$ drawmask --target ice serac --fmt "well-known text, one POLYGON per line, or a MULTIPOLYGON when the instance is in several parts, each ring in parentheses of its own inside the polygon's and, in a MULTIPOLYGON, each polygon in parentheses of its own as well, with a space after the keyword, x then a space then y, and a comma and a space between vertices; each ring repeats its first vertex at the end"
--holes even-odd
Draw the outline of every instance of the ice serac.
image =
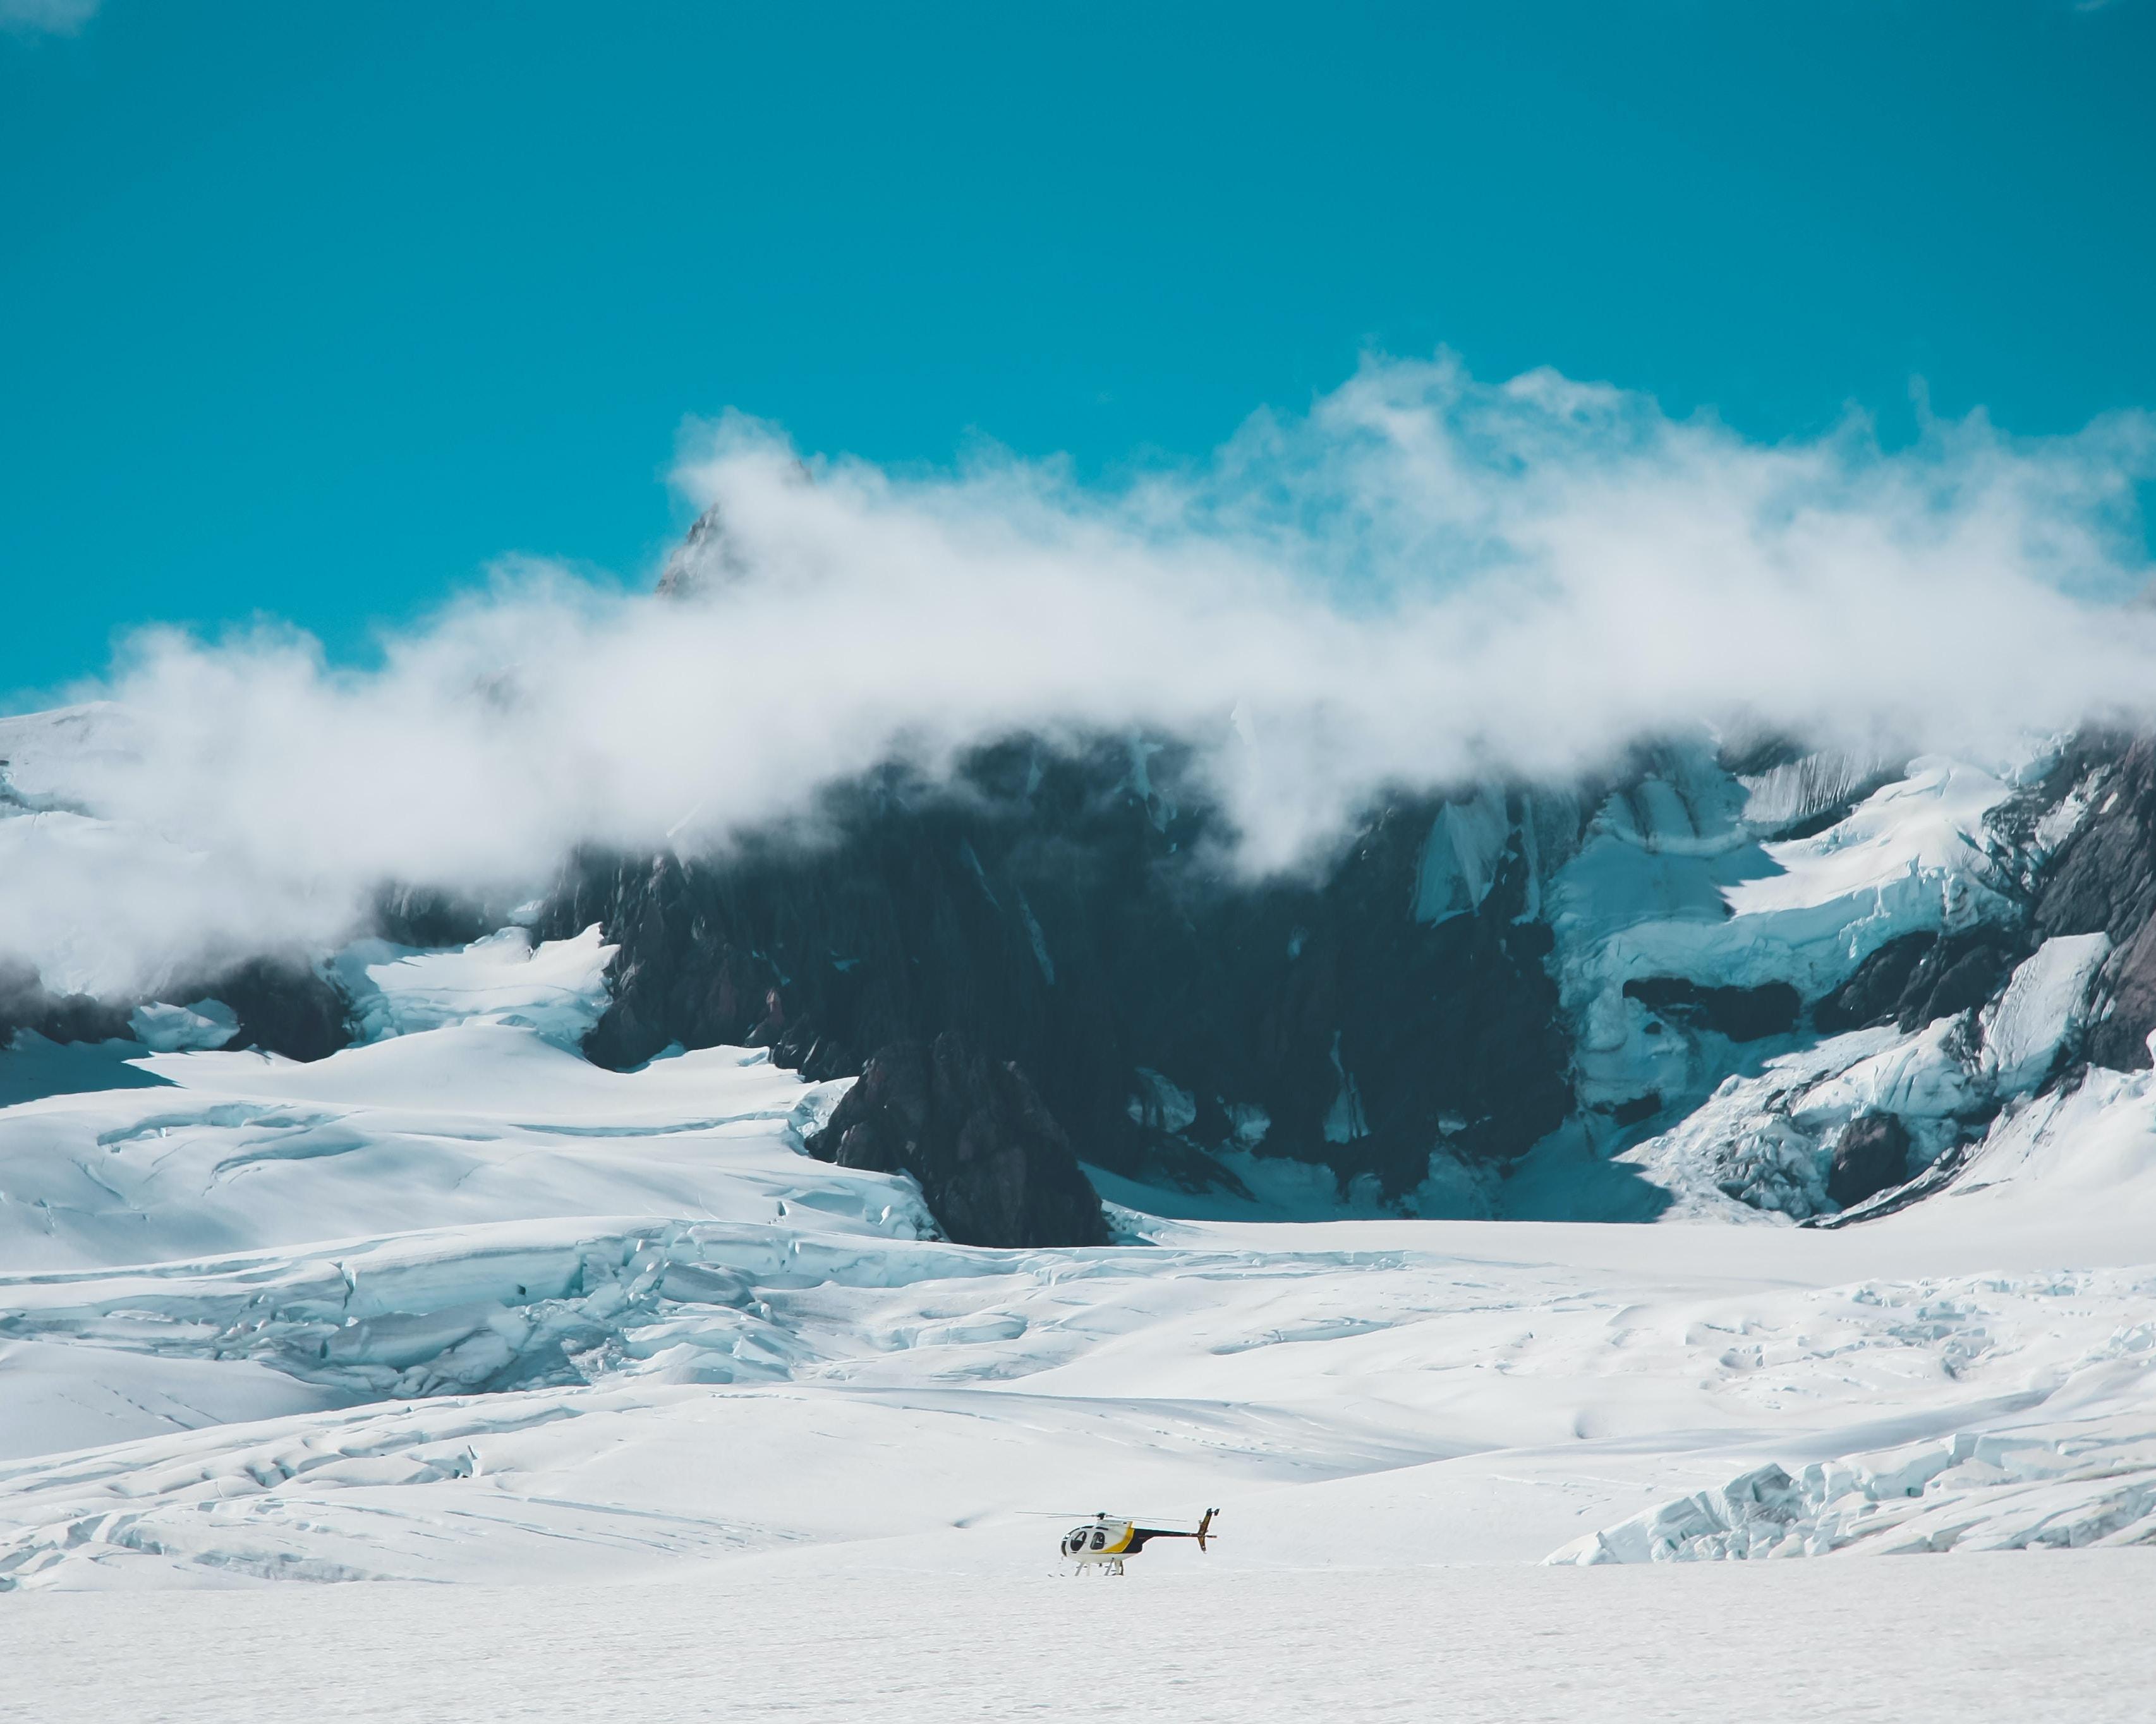
POLYGON ((2113 1418, 2033 1429, 1974 1432, 1806 1466, 1795 1475, 1771 1463, 1716 1487, 1666 1503, 1558 1550, 1547 1561, 1584 1566, 1643 1562, 1749 1560, 1839 1553, 1902 1554, 2156 1545, 2156 1436, 2144 1418, 2113 1418))
POLYGON ((1627 1127, 1653 1116, 1682 1117, 1727 1077, 1753 1071, 1801 1033, 1799 1007, 1825 997, 1821 1029, 1856 1028, 1873 1014, 1842 1007, 1837 994, 1886 947, 1911 964, 1945 936, 1976 941, 1994 956, 1990 971, 1965 966, 1956 984, 1979 984, 1957 1007, 1981 1003, 2003 972, 2013 936, 1987 932, 2012 923, 2019 912, 2011 880, 1990 852, 1985 819, 2012 787, 1975 767, 1938 758, 1919 759, 1881 785, 1876 767, 1842 757, 1801 757, 1757 777, 1738 776, 1702 741, 1642 751, 1632 775, 1594 808, 1576 852, 1555 875, 1549 897, 1554 970, 1576 1042, 1573 1086, 1584 1114, 1627 1127))
POLYGON ((2016 967, 1999 995, 1984 1008, 1979 1021, 1985 1073, 1998 1090, 2012 1095, 2034 1089, 2049 1078, 2085 1027, 2092 985, 2112 949, 2108 936, 2097 933, 2052 937, 2016 967))
POLYGON ((1080 1167, 1063 1131, 1015 1064, 993 1061, 963 1037, 947 1031, 932 1044, 898 1043, 876 1051, 822 1130, 805 1139, 808 1153, 839 1166, 912 1175, 949 1237, 962 1244, 1007 1247, 1095 1245, 1109 1241, 1099 1199, 1080 1167))
POLYGON ((1747 824, 1768 838, 1799 838, 1821 826, 1834 824, 1872 793, 1900 777, 1900 762, 1877 754, 1843 750, 1804 752, 1785 744, 1768 749, 1768 757, 1751 763, 1732 760, 1729 766, 1747 793, 1743 814, 1747 824))
POLYGON ((359 1039, 369 1042, 459 1024, 484 1022, 531 1029, 557 1045, 573 1049, 590 1033, 608 1007, 604 971, 613 954, 595 926, 567 939, 538 944, 523 926, 511 926, 450 950, 427 951, 374 938, 357 942, 336 954, 329 968, 345 997, 359 1039))
POLYGON ((164 1053, 190 1050, 214 1050, 232 1042, 239 1029, 236 1013, 222 1002, 206 998, 186 1006, 152 1002, 137 1008, 130 1014, 129 1025, 136 1039, 154 1052, 164 1053))

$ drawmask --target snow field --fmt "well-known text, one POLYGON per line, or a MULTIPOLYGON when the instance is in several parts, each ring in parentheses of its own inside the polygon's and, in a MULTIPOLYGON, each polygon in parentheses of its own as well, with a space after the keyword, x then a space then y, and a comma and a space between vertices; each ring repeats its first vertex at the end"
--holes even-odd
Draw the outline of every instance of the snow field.
MULTIPOLYGON (((588 1016, 604 952, 590 936, 536 950, 515 930, 459 954, 362 953, 377 1039, 309 1066, 249 1054, 176 1050, 130 1064, 157 1086, 50 1096, 0 1112, 0 1582, 18 1589, 313 1578, 492 1581, 649 1575, 690 1558, 881 1539, 955 1541, 964 1566, 1018 1573, 1034 1557, 1029 1511, 1179 1513, 1216 1502, 1274 1535, 1222 1547, 1229 1571, 1352 1547, 1387 1562, 1532 1561, 1610 1528, 1603 1556, 1738 1553, 1835 1547, 1949 1508, 1953 1545, 2133 1536, 2151 1461, 2149 1211, 2156 1169, 2149 1077, 2108 1075, 2009 1111, 1946 1194, 1889 1221, 1835 1233, 1696 1224, 1646 1229, 1397 1220, 1281 1225, 1124 1218, 1138 1244, 1096 1252, 975 1252, 936 1243, 911 1182, 811 1162, 798 1144, 841 1086, 804 1086, 757 1054, 721 1048, 603 1072, 561 1045, 588 1016), (1912 1444, 1955 1457, 1925 1477, 1923 1508, 1881 1510, 1866 1455, 1912 1444), (1786 1479, 1765 1521, 1724 1487, 1773 1467, 1786 1479), (2112 1472, 2094 1496, 2041 1456, 2102 1452, 2112 1472)), ((1852 1085, 1912 1044, 1871 1031, 1771 1069, 1804 1096, 1852 1085)), ((2033 996, 2084 955, 2033 966, 2033 996)))
POLYGON ((834 1104, 844 1085, 805 1085, 751 1049, 711 1049, 660 1061, 636 1074, 608 1073, 556 1045, 538 1029, 479 1021, 358 1046, 311 1065, 251 1053, 182 1052, 134 1060, 129 1066, 170 1085, 53 1095, 0 1113, 0 1260, 13 1269, 64 1270, 177 1259, 475 1221, 644 1213, 776 1222, 793 1207, 820 1210, 825 1227, 854 1225, 906 1237, 930 1224, 910 1184, 815 1163, 798 1152, 798 1131, 834 1104))
MULTIPOLYGON (((353 947, 337 960, 368 1039, 315 1065, 214 1049, 216 1017, 191 1007, 151 1026, 168 1051, 42 1049, 38 1059, 136 1085, 47 1094, 0 1112, 0 1635, 24 1634, 36 1716, 245 1716, 288 1710, 295 1692, 326 1717, 583 1715, 595 1704, 994 1718, 1147 1697, 1190 1716, 2130 1717, 2151 1672, 2134 1620, 2155 1564, 2156 1524, 2156 1076, 2112 1073, 2037 1095, 2102 947, 2051 942, 1981 1019, 1732 1053, 1703 1034, 1650 1059, 1714 1090, 1697 1112, 1606 1168, 1677 1198, 1659 1227, 1368 1219, 1299 1223, 1160 1219, 1122 1187, 1124 1247, 1097 1251, 979 1252, 941 1244, 911 1182, 810 1162, 798 1146, 844 1085, 803 1085, 753 1051, 715 1048, 608 1073, 572 1051, 603 1001, 597 934, 536 947, 515 927, 457 953, 353 947), (1798 1230, 1839 1126, 1882 1106, 1941 1145, 1991 1107, 1940 1193, 1907 1212, 1836 1231, 1798 1230), (1215 1550, 1149 1552, 1124 1582, 1054 1583, 1056 1535, 1096 1509, 1168 1521, 1224 1509, 1215 1550), (1711 1585, 1670 1560, 1803 1556, 1831 1561, 1713 1565, 1711 1585), (117 1660, 83 1653, 100 1623, 126 1624, 117 1660), (1845 1555, 1922 1550, 1950 1560, 1881 1567, 1845 1555), (97 1593, 159 1588, 157 1614, 97 1593), (327 1594, 270 1581, 372 1581, 327 1594)), ((1726 983, 1738 947, 1825 977, 1892 934, 1995 912, 1974 830, 2004 781, 1923 762, 1825 834, 1762 847, 1700 787, 1650 786, 1556 881, 1560 947, 1614 1025, 1597 1068, 1616 1091, 1650 1069, 1625 978, 1652 971, 1726 983)))
POLYGON ((1059 1578, 1044 1563, 1016 1578, 875 1557, 835 1573, 808 1552, 685 1570, 664 1584, 456 1588, 382 1586, 160 1595, 18 1595, 0 1613, 0 1718, 29 1724, 221 1724, 303 1715, 331 1724, 465 1724, 468 1720, 583 1721, 598 1716, 759 1720, 858 1718, 956 1724, 1110 1711, 1220 1724, 1284 1720, 1446 1720, 1465 1724, 1703 1724, 1802 1718, 1812 1724, 2140 1724, 2156 1686, 2156 1564, 2132 1552, 2086 1552, 1897 1563, 1798 1563, 1602 1569, 1312 1567, 1231 1573, 1180 1549, 1178 1561, 1115 1580, 1059 1578))
MULTIPOLYGON (((1390 1561, 1531 1561, 1680 1493, 1773 1465, 1795 1471, 1899 1444, 2078 1451, 2102 1419, 2117 1492, 2146 1491, 2156 1476, 2152 1274, 2129 1269, 1845 1281, 1851 1267, 1897 1254, 1887 1226, 1862 1235, 1394 1223, 1295 1228, 1164 1224, 1169 1244, 1086 1252, 998 1252, 762 1223, 498 1223, 292 1254, 0 1280, 8 1331, 119 1398, 153 1434, 77 1455, 33 1455, 0 1469, 0 1583, 35 1588, 279 1578, 522 1579, 647 1573, 680 1556, 886 1537, 964 1537, 977 1567, 1021 1569, 1049 1535, 1019 1539, 1026 1514, 1217 1503, 1271 1532, 1219 1553, 1235 1569, 1353 1547, 1390 1561), (186 1419, 151 1398, 185 1363, 200 1374, 186 1419), (261 1407, 280 1378, 289 1402, 261 1407)), ((1950 1473, 1964 1542, 1981 1546, 1988 1516, 2027 1516, 2026 1470, 1950 1473)), ((1724 1547, 1662 1552, 1615 1540, 1608 1556, 1739 1553, 1724 1547)), ((18 1453, 54 1419, 28 1404, 18 1453)))

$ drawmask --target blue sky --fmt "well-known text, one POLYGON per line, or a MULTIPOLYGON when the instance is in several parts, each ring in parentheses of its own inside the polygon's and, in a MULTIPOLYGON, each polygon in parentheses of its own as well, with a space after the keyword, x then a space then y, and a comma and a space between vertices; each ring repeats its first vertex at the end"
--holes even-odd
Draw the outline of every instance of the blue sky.
POLYGON ((1132 464, 1201 455, 1264 403, 1297 410, 1347 377, 1362 351, 1454 351, 1487 378, 1540 365, 1653 393, 1674 413, 1710 408, 1753 439, 1807 434, 1857 403, 1906 437, 1914 378, 1947 414, 1983 405, 2015 432, 2061 432, 2112 408, 2156 405, 2156 5, 1940 3, 1125 6, 305 5, 108 0, 69 30, 60 0, 0 2, 0 698, 18 707, 105 665, 117 631, 155 618, 213 630, 268 612, 318 633, 337 658, 364 658, 374 629, 424 613, 506 552, 532 552, 638 579, 682 521, 665 481, 685 420, 733 407, 781 423, 805 449, 943 466, 983 438, 1111 480, 1132 464))

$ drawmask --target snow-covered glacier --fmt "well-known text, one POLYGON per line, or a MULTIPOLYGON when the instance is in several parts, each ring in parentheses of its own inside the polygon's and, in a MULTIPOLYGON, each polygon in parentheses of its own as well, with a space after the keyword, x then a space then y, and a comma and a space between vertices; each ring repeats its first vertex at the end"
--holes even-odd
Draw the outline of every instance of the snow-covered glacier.
MULTIPOLYGON (((827 1167, 798 1153, 799 1122, 829 1098, 745 1049, 674 1056, 634 1075, 598 1073, 527 1028, 479 1022, 413 1031, 306 1065, 219 1052, 148 1056, 164 1085, 28 1103, 6 1113, 4 1330, 0 1576, 18 1588, 269 1578, 529 1579, 650 1575, 686 1557, 901 1541, 963 1564, 1034 1566, 1043 1548, 1028 1511, 1065 1500, 1218 1501, 1267 1534, 1218 1552, 1227 1567, 1333 1555, 1408 1561, 1533 1559, 1647 1496, 1758 1465, 1839 1480, 1889 1444, 1970 1456, 2100 1452, 2147 1467, 2156 1413, 2146 1240, 2156 1219, 2156 1130, 2145 1075, 2026 1109, 1944 1193, 1869 1226, 1833 1230, 1377 1220, 1292 1224, 1119 1219, 1127 1244, 1077 1251, 988 1251, 941 1243, 909 1179, 827 1167)), ((1981 1545, 1986 1501, 1964 1465, 1924 1481, 1958 1490, 1959 1543, 1981 1545)))
MULTIPOLYGON (((1426 810, 1361 890, 1247 914, 1314 1020, 1309 1072, 1268 1091, 1194 1034, 1107 1081, 1142 1154, 1068 1134, 1106 1198, 1105 1245, 954 1244, 931 1196, 949 1186, 829 1149, 856 1077, 827 1070, 844 993, 879 962, 869 931, 826 951, 820 993, 790 994, 761 946, 656 977, 648 929, 544 895, 435 943, 408 915, 316 953, 300 979, 232 986, 182 965, 162 992, 110 1000, 18 984, 0 1144, 0 1614, 111 1593, 362 1580, 719 1598, 737 1615, 859 1583, 871 1614, 925 1583, 1013 1611, 1055 1570, 1058 1516, 1223 1510, 1214 1549, 1148 1552, 1128 1583, 1288 1611, 1364 1569, 1411 1588, 1452 1565, 1542 1576, 1707 1558, 1988 1553, 2156 1544, 2156 1074, 2090 1062, 2097 1028, 2118 1021, 2132 931, 2047 922, 2044 883, 2114 782, 2051 749, 2005 765, 1802 756, 1743 771, 1689 743, 1593 793, 1488 785, 1426 810), (1449 1010, 1378 1039, 1341 993, 1355 938, 1320 916, 1424 931, 1434 967, 1386 979, 1388 1010, 1460 968, 1548 1015, 1533 1044, 1556 1102, 1491 1123, 1465 1078, 1403 1079, 1449 1010), (634 1047, 694 992, 740 994, 756 1042, 634 1047), (263 1025, 330 998, 342 1015, 334 1051, 290 1058, 263 1025), (1381 1158, 1406 1096, 1433 1110, 1413 1157, 1381 1158)), ((1004 855, 973 849, 952 872, 1030 988, 1081 986, 1082 919, 1004 855)), ((7 841, 128 846, 69 787, 66 726, 31 726, 7 841)), ((628 901, 652 915, 710 904, 657 867, 628 901)), ((901 1085, 870 1123, 915 1118, 901 1085)))

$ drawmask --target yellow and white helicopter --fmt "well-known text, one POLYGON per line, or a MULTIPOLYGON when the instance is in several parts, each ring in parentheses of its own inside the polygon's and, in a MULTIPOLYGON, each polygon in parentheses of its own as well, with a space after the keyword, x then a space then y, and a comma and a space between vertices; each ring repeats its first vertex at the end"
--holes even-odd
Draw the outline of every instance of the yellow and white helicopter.
POLYGON ((1149 1542, 1158 1539, 1194 1539, 1202 1552, 1207 1548, 1207 1538, 1219 1511, 1208 1508, 1194 1531, 1146 1526, 1101 1512, 1091 1521, 1076 1526, 1064 1536, 1060 1547, 1062 1555, 1080 1565, 1076 1572, 1082 1574, 1088 1566, 1100 1566, 1108 1574, 1122 1575, 1126 1559, 1141 1553, 1149 1542))

